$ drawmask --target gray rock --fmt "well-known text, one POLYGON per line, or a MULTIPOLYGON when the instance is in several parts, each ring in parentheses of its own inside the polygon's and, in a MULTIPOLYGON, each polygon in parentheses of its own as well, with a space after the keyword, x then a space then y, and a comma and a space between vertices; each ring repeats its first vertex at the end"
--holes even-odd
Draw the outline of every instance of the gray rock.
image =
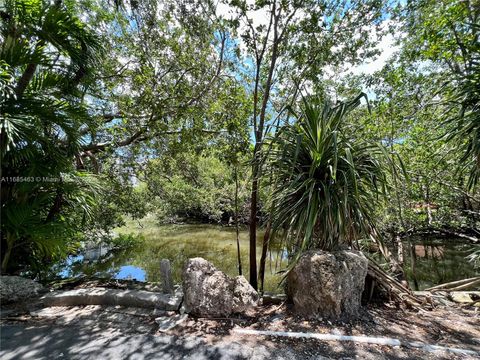
POLYGON ((2 303, 8 303, 22 301, 34 297, 38 296, 43 289, 42 285, 30 279, 25 278, 18 276, 0 276, 0 297, 2 303))
POLYGON ((192 258, 187 261, 183 273, 183 282, 185 311, 195 316, 204 317, 225 317, 229 316, 233 313, 242 313, 252 307, 257 305, 258 298, 258 294, 243 277, 239 276, 233 279, 222 272, 216 269, 214 265, 202 258, 192 258))
POLYGON ((343 250, 334 252, 316 251, 310 251, 301 256, 297 264, 287 276, 287 295, 290 301, 293 302, 295 311, 300 315, 307 317, 323 317, 328 318, 351 317, 356 316, 361 305, 361 297, 367 272, 368 260, 360 251, 343 250))
POLYGON ((258 294, 249 283, 243 276, 238 276, 234 278, 233 300, 233 304, 232 311, 235 313, 243 313, 257 305, 259 297, 258 294))

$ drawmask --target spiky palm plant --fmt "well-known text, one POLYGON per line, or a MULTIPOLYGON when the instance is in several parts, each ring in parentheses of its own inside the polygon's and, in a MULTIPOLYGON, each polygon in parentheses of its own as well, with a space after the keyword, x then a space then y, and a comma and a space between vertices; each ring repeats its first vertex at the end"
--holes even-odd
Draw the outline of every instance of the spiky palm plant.
POLYGON ((374 226, 373 213, 379 194, 383 194, 386 186, 385 168, 382 162, 386 154, 381 145, 371 144, 361 139, 352 137, 346 130, 346 116, 360 104, 362 95, 350 101, 341 102, 336 105, 316 100, 304 100, 302 111, 293 124, 284 126, 272 140, 272 148, 268 155, 268 165, 273 175, 272 210, 270 214, 273 228, 277 234, 281 230, 287 237, 288 242, 294 252, 299 256, 304 249, 311 248, 330 250, 336 249, 340 244, 350 244, 361 237, 369 234, 374 226))
POLYGON ((95 53, 100 47, 99 41, 73 13, 70 9, 57 2, 37 0, 6 0, 0 8, 0 100, 1 142, 0 146, 1 168, 1 216, 2 272, 7 271, 13 260, 31 261, 53 256, 62 251, 79 228, 81 215, 75 218, 63 216, 68 209, 79 213, 88 212, 93 200, 92 194, 96 186, 90 176, 76 171, 74 160, 81 150, 81 128, 90 124, 90 115, 81 100, 81 86, 91 74, 95 59, 95 53))
POLYGON ((463 151, 463 155, 461 159, 462 165, 470 170, 470 175, 468 181, 468 186, 471 190, 478 184, 480 177, 480 60, 472 65, 473 69, 470 73, 462 76, 456 81, 456 88, 448 99, 450 110, 456 111, 456 115, 449 118, 446 123, 449 130, 446 135, 448 141, 455 141, 463 151))

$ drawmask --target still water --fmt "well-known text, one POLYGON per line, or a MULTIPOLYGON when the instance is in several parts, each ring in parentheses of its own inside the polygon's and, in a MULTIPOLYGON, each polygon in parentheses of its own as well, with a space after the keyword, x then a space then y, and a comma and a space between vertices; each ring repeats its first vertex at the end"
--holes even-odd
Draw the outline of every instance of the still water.
MULTIPOLYGON (((70 257, 59 267, 59 274, 63 277, 92 276, 113 279, 134 279, 139 281, 160 282, 160 260, 166 258, 171 261, 174 279, 179 284, 183 265, 189 257, 202 257, 212 262, 216 267, 232 276, 238 275, 235 229, 211 225, 172 225, 158 226, 153 223, 131 224, 127 227, 118 229, 118 233, 133 233, 143 235, 143 240, 135 246, 126 250, 114 251, 105 246, 89 249, 80 254, 70 257)), ((473 251, 473 245, 454 239, 411 239, 404 243, 404 253, 406 274, 412 288, 420 290, 442 283, 475 276, 480 272, 464 258, 473 251)), ((274 292, 284 292, 279 284, 282 278, 281 270, 287 266, 287 254, 274 244, 268 254, 265 279, 265 291, 274 292)), ((248 231, 243 229, 240 233, 241 256, 244 275, 248 278, 248 231)), ((263 235, 260 231, 257 239, 260 244, 263 235)), ((261 248, 257 247, 257 257, 260 258, 261 248)))
MULTIPOLYGON (((210 261, 219 269, 232 276, 238 275, 236 236, 234 228, 211 225, 169 225, 157 226, 153 224, 143 224, 143 228, 138 225, 129 224, 126 228, 117 229, 119 233, 133 233, 142 235, 143 239, 139 244, 126 250, 112 251, 107 246, 100 246, 69 257, 59 268, 59 274, 63 277, 91 276, 103 278, 118 279, 134 279, 139 281, 160 282, 160 260, 164 258, 171 260, 174 281, 180 283, 183 266, 186 260, 193 257, 202 257, 210 261)), ((274 292, 284 292, 279 284, 282 278, 280 271, 285 268, 287 261, 287 254, 273 245, 268 254, 265 278, 265 291, 274 292)), ((249 252, 248 231, 243 228, 240 232, 240 243, 243 274, 248 280, 248 266, 249 252)), ((264 234, 260 231, 257 236, 259 245, 264 234)), ((257 258, 262 254, 260 245, 257 249, 257 258)))
POLYGON ((417 290, 422 290, 440 284, 480 275, 480 268, 475 268, 474 264, 466 259, 474 249, 478 249, 479 245, 473 245, 460 239, 444 238, 429 238, 425 239, 419 238, 415 238, 404 242, 404 256, 405 262, 404 267, 407 279, 412 289, 417 290))

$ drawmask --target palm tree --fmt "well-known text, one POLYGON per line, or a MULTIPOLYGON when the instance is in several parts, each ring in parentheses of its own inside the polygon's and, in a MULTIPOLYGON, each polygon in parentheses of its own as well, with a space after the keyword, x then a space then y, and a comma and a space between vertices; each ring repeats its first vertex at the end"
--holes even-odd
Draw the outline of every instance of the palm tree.
POLYGON ((363 94, 350 101, 342 102, 335 105, 315 99, 304 99, 302 111, 293 124, 285 125, 272 140, 272 148, 267 157, 267 163, 273 175, 273 192, 271 198, 272 206, 271 217, 273 233, 284 233, 292 250, 299 256, 304 249, 312 248, 333 250, 342 244, 352 245, 355 241, 371 232, 375 226, 373 215, 378 196, 383 194, 387 183, 382 161, 388 157, 381 145, 371 144, 348 133, 346 116, 359 105, 363 94))
POLYGON ((81 129, 90 124, 91 118, 82 101, 82 87, 92 75, 93 67, 100 44, 96 36, 76 17, 71 9, 62 5, 60 0, 55 2, 36 0, 7 0, 0 9, 0 102, 1 140, 0 155, 1 159, 1 220, 2 272, 6 271, 11 264, 13 255, 29 260, 57 254, 78 231, 80 214, 76 218, 63 216, 62 211, 74 208, 78 214, 87 213, 93 203, 91 178, 87 174, 76 171, 75 162, 81 151, 82 134, 81 129))
POLYGON ((472 69, 469 73, 460 75, 455 83, 455 89, 451 95, 446 99, 449 101, 449 111, 457 112, 447 120, 448 130, 446 136, 448 141, 455 141, 463 152, 461 160, 462 165, 470 169, 470 174, 468 182, 468 188, 472 190, 477 185, 480 178, 480 62, 472 63, 472 69))

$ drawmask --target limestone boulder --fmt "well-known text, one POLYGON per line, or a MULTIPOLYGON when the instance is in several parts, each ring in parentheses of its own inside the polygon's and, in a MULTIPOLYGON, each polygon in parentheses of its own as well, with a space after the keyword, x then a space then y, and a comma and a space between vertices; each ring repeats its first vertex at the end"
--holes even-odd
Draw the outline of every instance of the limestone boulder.
POLYGON ((243 277, 231 278, 224 273, 215 268, 215 266, 203 258, 192 258, 186 262, 183 272, 183 279, 184 301, 185 311, 195 316, 204 317, 227 317, 234 313, 242 313, 252 307, 257 305, 258 298, 258 294, 243 277))
POLYGON ((232 309, 233 313, 244 313, 250 309, 255 307, 258 303, 259 298, 258 294, 246 279, 244 276, 238 276, 233 279, 234 284, 233 291, 233 307, 232 309))
POLYGON ((296 313, 308 318, 318 317, 327 318, 351 318, 357 315, 361 305, 361 297, 367 273, 368 261, 361 252, 352 250, 345 250, 330 252, 317 250, 304 253, 296 265, 287 276, 287 297, 294 305, 294 309, 296 313))
POLYGON ((2 303, 10 303, 27 300, 27 299, 38 296, 42 292, 43 288, 42 285, 30 279, 18 276, 0 276, 0 297, 2 303))

